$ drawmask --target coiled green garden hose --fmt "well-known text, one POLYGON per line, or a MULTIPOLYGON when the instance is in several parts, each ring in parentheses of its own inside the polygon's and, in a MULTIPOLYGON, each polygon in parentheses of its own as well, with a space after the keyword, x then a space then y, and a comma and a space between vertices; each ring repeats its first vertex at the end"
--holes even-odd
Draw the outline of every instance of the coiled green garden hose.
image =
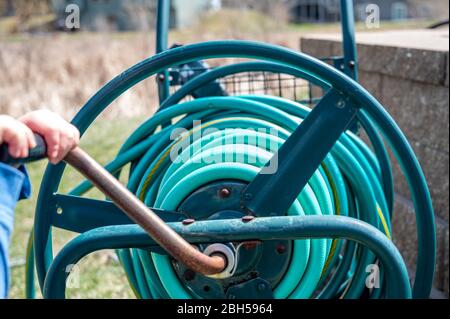
MULTIPOLYGON (((186 197, 197 189, 212 182, 227 180, 250 182, 310 111, 309 109, 295 102, 268 96, 242 96, 205 98, 179 104, 158 113, 136 130, 124 144, 115 160, 106 167, 118 175, 122 167, 131 162, 132 166, 127 187, 149 206, 175 211, 186 197), (184 115, 183 119, 158 131, 160 125, 184 115), (185 129, 186 134, 174 136, 175 131, 185 129), (196 121, 201 121, 200 125, 193 126, 196 121)), ((341 138, 289 210, 288 215, 343 215, 348 214, 376 226, 390 238, 390 220, 388 208, 381 184, 381 173, 375 157, 370 149, 354 134, 347 132, 341 138)), ((365 287, 366 267, 375 262, 374 257, 367 249, 337 240, 316 239, 295 241, 289 266, 281 281, 274 288, 274 297, 279 298, 307 298, 317 295, 317 289, 326 282, 331 283, 318 296, 335 296, 340 293, 342 284, 348 286, 344 296, 355 298, 361 295, 365 287), (328 271, 338 264, 342 264, 330 279, 328 271)), ((135 292, 141 298, 193 298, 198 297, 183 285, 174 270, 169 257, 136 249, 117 251, 135 292)), ((80 195, 89 189, 90 184, 85 181, 70 194, 80 195)))

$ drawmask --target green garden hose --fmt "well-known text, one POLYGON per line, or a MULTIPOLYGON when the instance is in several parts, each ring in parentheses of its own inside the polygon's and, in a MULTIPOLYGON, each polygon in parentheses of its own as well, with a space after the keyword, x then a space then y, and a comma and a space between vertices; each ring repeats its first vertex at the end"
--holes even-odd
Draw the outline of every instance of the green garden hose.
MULTIPOLYGON (((193 191, 216 181, 233 180, 249 183, 311 110, 295 102, 268 96, 243 96, 238 97, 211 97, 178 104, 161 111, 138 128, 123 145, 116 159, 105 167, 118 176, 125 165, 132 163, 127 187, 149 206, 175 211, 193 191), (160 125, 173 122, 169 127, 160 125), (185 134, 173 134, 178 131, 185 134)), ((291 215, 346 215, 360 219, 380 229, 387 237, 391 238, 390 215, 382 185, 380 168, 371 150, 354 134, 348 132, 343 135, 286 214, 291 215)), ((361 297, 365 289, 366 267, 375 263, 375 257, 367 248, 342 240, 312 239, 294 241, 289 266, 273 290, 276 298, 338 297, 342 292, 342 286, 345 285, 344 297, 353 298, 361 297)), ((183 285, 176 273, 169 257, 137 249, 117 251, 136 296, 144 298, 198 298, 195 293, 183 285)), ((90 182, 84 182, 72 191, 71 195, 81 195, 91 187, 90 182)))

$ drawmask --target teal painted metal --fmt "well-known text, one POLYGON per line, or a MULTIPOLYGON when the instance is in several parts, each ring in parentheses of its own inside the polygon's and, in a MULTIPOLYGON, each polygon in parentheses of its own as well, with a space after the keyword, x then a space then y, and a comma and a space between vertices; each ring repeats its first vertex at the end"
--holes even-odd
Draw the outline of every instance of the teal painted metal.
POLYGON ((343 39, 343 49, 344 55, 343 59, 344 65, 344 73, 351 77, 354 80, 358 81, 358 59, 356 42, 355 35, 355 28, 354 9, 353 0, 341 0, 341 19, 343 39))
POLYGON ((289 208, 333 147, 355 117, 358 109, 339 92, 331 89, 326 95, 292 134, 270 161, 247 187, 243 195, 242 201, 249 211, 257 216, 279 216, 284 214, 289 208), (284 189, 277 196, 273 196, 275 190, 284 189), (269 172, 268 170, 277 167, 276 172, 269 172))
MULTIPOLYGON (((352 218, 326 216, 286 217, 257 218, 249 223, 244 223, 241 219, 231 220, 202 221, 186 226, 180 223, 171 223, 170 226, 192 244, 255 240, 276 240, 310 238, 346 238, 360 243, 366 246, 378 256, 384 269, 386 269, 387 283, 386 298, 411 298, 411 291, 406 267, 397 249, 387 238, 384 234, 367 224, 352 218), (287 229, 286 225, 291 225, 287 229)), ((149 236, 135 224, 126 226, 110 226, 92 230, 77 237, 66 245, 53 262, 48 272, 43 291, 46 298, 65 298, 66 266, 75 264, 82 258, 90 253, 104 249, 137 248, 145 249, 155 244, 149 236)))
MULTIPOLYGON (((55 202, 51 205, 55 208, 52 214, 52 225, 58 228, 78 233, 82 233, 93 229, 105 226, 133 224, 133 222, 118 208, 111 202, 91 199, 75 196, 55 194, 51 200, 55 202)), ((170 222, 181 221, 188 216, 175 212, 152 208, 155 213, 166 222, 170 222)))
MULTIPOLYGON (((215 42, 184 47, 166 52, 137 65, 111 82, 89 101, 74 121, 83 132, 101 111, 123 92, 141 80, 171 65, 193 60, 205 58, 234 56, 286 61, 288 65, 302 70, 329 83, 339 90, 355 103, 362 106, 381 128, 384 134, 393 146, 408 177, 412 190, 416 207, 423 210, 418 210, 419 238, 420 242, 419 253, 419 262, 417 276, 423 280, 415 283, 415 297, 425 296, 430 285, 433 271, 431 262, 434 258, 435 249, 434 244, 434 221, 428 191, 420 167, 417 162, 408 143, 396 125, 375 99, 356 83, 344 77, 336 70, 310 57, 281 48, 255 43, 230 41, 232 42, 215 42)), ((50 244, 47 239, 50 234, 50 227, 51 221, 42 214, 49 209, 48 204, 43 201, 49 194, 55 192, 64 167, 60 165, 55 167, 49 165, 41 190, 37 213, 36 244, 36 256, 38 272, 42 283, 51 260, 48 256, 50 244)))
MULTIPOLYGON (((358 57, 356 41, 355 36, 355 28, 354 9, 353 0, 341 0, 341 20, 343 40, 342 43, 343 56, 340 60, 340 63, 342 63, 341 68, 344 73, 356 81, 358 81, 359 77, 358 70, 358 57)), ((357 133, 359 132, 360 128, 358 121, 354 121, 350 128, 352 132, 357 133)), ((366 118, 366 121, 371 120, 366 118)))
MULTIPOLYGON (((157 10, 157 14, 156 37, 156 53, 160 53, 166 51, 168 48, 168 38, 170 22, 170 14, 171 0, 158 0, 157 10)), ((170 96, 170 75, 168 70, 162 70, 157 78, 158 84, 158 90, 160 103, 161 103, 170 96)))

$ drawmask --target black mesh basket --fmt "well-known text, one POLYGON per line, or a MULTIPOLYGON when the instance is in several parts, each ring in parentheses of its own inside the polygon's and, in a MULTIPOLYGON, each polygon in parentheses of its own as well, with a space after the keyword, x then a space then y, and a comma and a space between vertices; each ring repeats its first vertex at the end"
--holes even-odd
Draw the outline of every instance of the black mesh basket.
MULTIPOLYGON (((291 75, 261 71, 255 72, 246 72, 230 75, 219 79, 198 90, 188 99, 209 96, 219 96, 262 95, 270 95, 289 99, 303 104, 312 108, 318 102, 323 95, 323 90, 316 86, 305 80, 291 75)), ((202 62, 195 62, 195 65, 188 64, 173 68, 169 70, 171 87, 171 93, 173 93, 186 83, 197 76, 213 69, 202 62)))

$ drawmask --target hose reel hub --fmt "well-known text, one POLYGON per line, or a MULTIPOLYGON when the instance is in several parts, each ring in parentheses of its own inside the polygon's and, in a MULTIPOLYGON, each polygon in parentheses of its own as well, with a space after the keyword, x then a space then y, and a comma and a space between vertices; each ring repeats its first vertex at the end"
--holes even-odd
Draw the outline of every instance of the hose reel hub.
MULTIPOLYGON (((249 241, 245 242, 230 242, 207 245, 199 245, 199 249, 206 255, 217 253, 223 254, 229 262, 225 271, 217 275, 207 276, 195 273, 182 264, 172 259, 172 264, 179 280, 196 295, 206 298, 226 298, 228 292, 237 286, 242 285, 255 279, 263 281, 269 287, 275 287, 280 281, 288 267, 292 251, 292 241, 249 241)), ((211 220, 242 219, 243 223, 247 222, 251 223, 251 217, 247 220, 248 216, 241 206, 241 196, 247 184, 237 181, 223 181, 212 183, 198 189, 187 197, 179 207, 179 211, 193 220, 211 220)))

